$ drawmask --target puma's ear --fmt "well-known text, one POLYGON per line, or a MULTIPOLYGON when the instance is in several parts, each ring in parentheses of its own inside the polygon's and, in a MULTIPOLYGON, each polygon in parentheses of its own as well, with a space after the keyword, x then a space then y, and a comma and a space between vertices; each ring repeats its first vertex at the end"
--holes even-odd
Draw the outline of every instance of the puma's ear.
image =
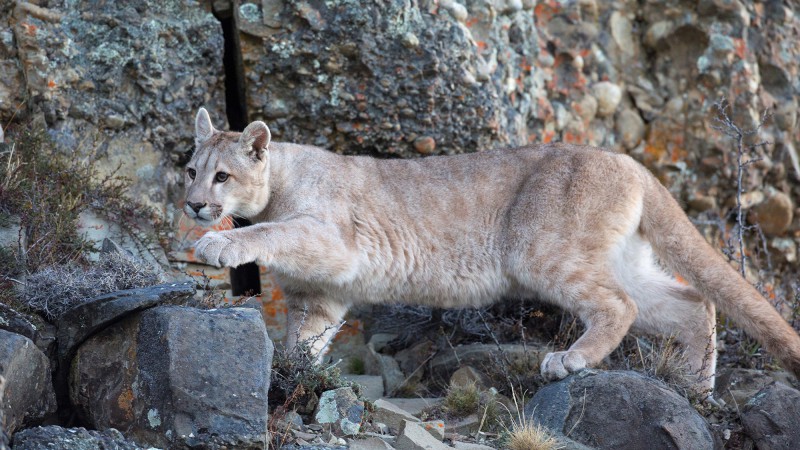
POLYGON ((248 125, 242 133, 239 142, 240 147, 250 155, 253 159, 262 160, 266 152, 271 139, 271 134, 266 124, 260 121, 255 121, 248 125))
POLYGON ((195 125, 195 136, 197 142, 202 142, 210 138, 215 130, 212 124, 208 113, 206 109, 201 107, 198 111, 196 116, 195 125))

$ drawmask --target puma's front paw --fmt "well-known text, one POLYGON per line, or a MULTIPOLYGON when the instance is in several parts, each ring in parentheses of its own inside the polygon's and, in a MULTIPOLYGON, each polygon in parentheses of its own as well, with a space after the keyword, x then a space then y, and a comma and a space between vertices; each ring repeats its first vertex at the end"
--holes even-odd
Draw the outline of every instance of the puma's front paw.
POLYGON ((248 247, 242 244, 237 240, 233 239, 229 231, 216 232, 210 231, 195 243, 195 255, 203 261, 211 265, 219 267, 235 267, 254 260, 248 256, 248 247))
POLYGON ((541 372, 544 378, 549 381, 562 379, 570 374, 581 370, 587 367, 587 362, 583 355, 577 351, 561 351, 547 354, 541 364, 541 372))

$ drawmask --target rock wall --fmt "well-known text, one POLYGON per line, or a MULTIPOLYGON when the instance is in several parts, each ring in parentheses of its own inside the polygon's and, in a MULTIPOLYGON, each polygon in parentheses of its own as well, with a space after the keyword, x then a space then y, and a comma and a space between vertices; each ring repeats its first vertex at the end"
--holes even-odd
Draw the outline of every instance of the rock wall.
MULTIPOLYGON (((755 152, 763 159, 749 167, 743 181, 748 220, 762 224, 773 265, 785 273, 796 272, 800 222, 796 201, 800 194, 797 113, 800 86, 800 18, 796 4, 785 1, 572 0, 402 0, 357 2, 346 0, 213 2, 218 14, 231 14, 236 30, 226 38, 238 41, 240 65, 226 67, 237 76, 249 120, 262 119, 270 125, 275 139, 317 144, 337 152, 406 157, 475 151, 495 147, 557 141, 604 146, 633 155, 654 171, 696 218, 726 217, 735 203, 736 168, 732 140, 714 129, 717 100, 730 99, 732 118, 745 129, 756 128, 765 109, 773 114, 745 143, 769 142, 755 152)), ((41 117, 59 144, 69 150, 95 148, 109 170, 117 165, 136 182, 133 193, 170 214, 181 199, 181 154, 191 147, 191 124, 195 108, 204 104, 216 118, 224 117, 223 31, 207 3, 167 1, 117 4, 83 1, 41 1, 36 5, 5 0, 0 1, 0 106, 1 124, 41 117)), ((709 240, 721 238, 709 229, 709 240)))

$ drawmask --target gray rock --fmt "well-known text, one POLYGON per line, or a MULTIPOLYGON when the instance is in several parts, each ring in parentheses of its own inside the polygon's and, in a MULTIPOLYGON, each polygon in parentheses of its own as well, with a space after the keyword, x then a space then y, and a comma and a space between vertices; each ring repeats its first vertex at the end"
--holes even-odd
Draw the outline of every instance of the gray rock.
POLYGON ((132 315, 88 339, 78 350, 72 364, 70 398, 85 420, 98 429, 117 428, 130 438, 149 446, 174 448, 180 446, 267 448, 267 395, 269 388, 273 349, 259 311, 247 308, 230 308, 211 310, 163 306, 132 315))
POLYGON ((724 370, 716 377, 715 384, 715 396, 721 399, 727 404, 733 405, 738 410, 743 409, 745 404, 763 388, 775 381, 781 381, 779 374, 775 373, 776 378, 761 370, 736 368, 724 370))
POLYGON ((711 449, 715 444, 706 422, 687 401, 662 383, 634 372, 604 372, 585 370, 558 382, 553 383, 539 390, 525 408, 525 417, 548 428, 556 434, 567 435, 579 443, 598 449, 711 449))
POLYGON ((800 437, 800 392, 780 382, 775 382, 760 390, 747 404, 741 415, 743 425, 747 434, 752 438, 759 450, 787 450, 797 448, 800 437))
POLYGON ((376 352, 370 343, 366 347, 368 351, 366 361, 368 366, 371 367, 370 372, 375 372, 383 378, 384 392, 388 395, 393 395, 403 384, 405 380, 405 375, 400 369, 399 364, 393 357, 376 352))
POLYGON ((357 383, 360 387, 359 393, 365 400, 376 400, 380 398, 384 395, 384 384, 383 377, 375 375, 354 375, 346 374, 341 376, 348 381, 357 383))
POLYGON ((385 441, 378 437, 368 437, 364 439, 355 439, 349 442, 349 450, 394 450, 394 447, 390 445, 385 441))
POLYGON ((404 421, 419 422, 417 418, 393 403, 384 399, 379 399, 374 402, 372 411, 370 415, 373 422, 378 422, 386 424, 391 432, 396 435, 402 427, 404 421))
POLYGON ((59 426, 52 425, 22 430, 14 435, 13 450, 51 450, 55 449, 64 450, 144 450, 145 448, 127 440, 118 430, 112 428, 104 431, 87 430, 83 428, 63 428, 59 426))
POLYGON ((394 446, 398 450, 438 450, 449 449, 449 446, 441 442, 429 433, 416 422, 405 421, 401 429, 394 446))
POLYGON ((58 347, 58 356, 61 368, 69 366, 69 362, 77 347, 92 335, 132 313, 172 302, 178 302, 186 300, 195 293, 194 282, 170 283, 149 287, 114 292, 96 297, 66 312, 59 320, 57 333, 58 347))
POLYGON ((364 403, 360 401, 351 388, 347 387, 343 387, 337 389, 323 392, 320 398, 318 407, 314 415, 316 422, 320 424, 331 424, 333 433, 337 435, 356 435, 360 430, 360 426, 364 412, 364 403))
POLYGON ((56 401, 49 361, 47 357, 31 340, 23 336, 0 329, 0 375, 4 380, 2 403, 5 431, 11 434, 16 430, 26 425, 34 425, 56 410, 56 401))
POLYGON ((441 404, 443 400, 442 398, 386 398, 385 401, 389 402, 410 414, 413 416, 419 415, 424 410, 441 404))
POLYGON ((49 355, 53 352, 55 344, 55 334, 54 327, 40 320, 38 326, 33 324, 34 318, 23 314, 11 308, 4 304, 0 303, 0 329, 1 329, 24 336, 33 341, 40 350, 49 355))

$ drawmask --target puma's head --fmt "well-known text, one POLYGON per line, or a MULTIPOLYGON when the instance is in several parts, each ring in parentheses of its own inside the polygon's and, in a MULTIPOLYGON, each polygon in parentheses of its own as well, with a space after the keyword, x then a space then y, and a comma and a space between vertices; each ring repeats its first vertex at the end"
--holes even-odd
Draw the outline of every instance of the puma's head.
POLYGON ((232 215, 250 219, 265 209, 269 195, 268 183, 269 179, 269 146, 271 134, 268 128, 262 121, 251 122, 242 133, 218 131, 214 128, 207 111, 201 107, 197 114, 195 124, 195 152, 186 167, 186 201, 184 207, 184 213, 203 225, 212 225, 218 223, 222 218, 232 215))

